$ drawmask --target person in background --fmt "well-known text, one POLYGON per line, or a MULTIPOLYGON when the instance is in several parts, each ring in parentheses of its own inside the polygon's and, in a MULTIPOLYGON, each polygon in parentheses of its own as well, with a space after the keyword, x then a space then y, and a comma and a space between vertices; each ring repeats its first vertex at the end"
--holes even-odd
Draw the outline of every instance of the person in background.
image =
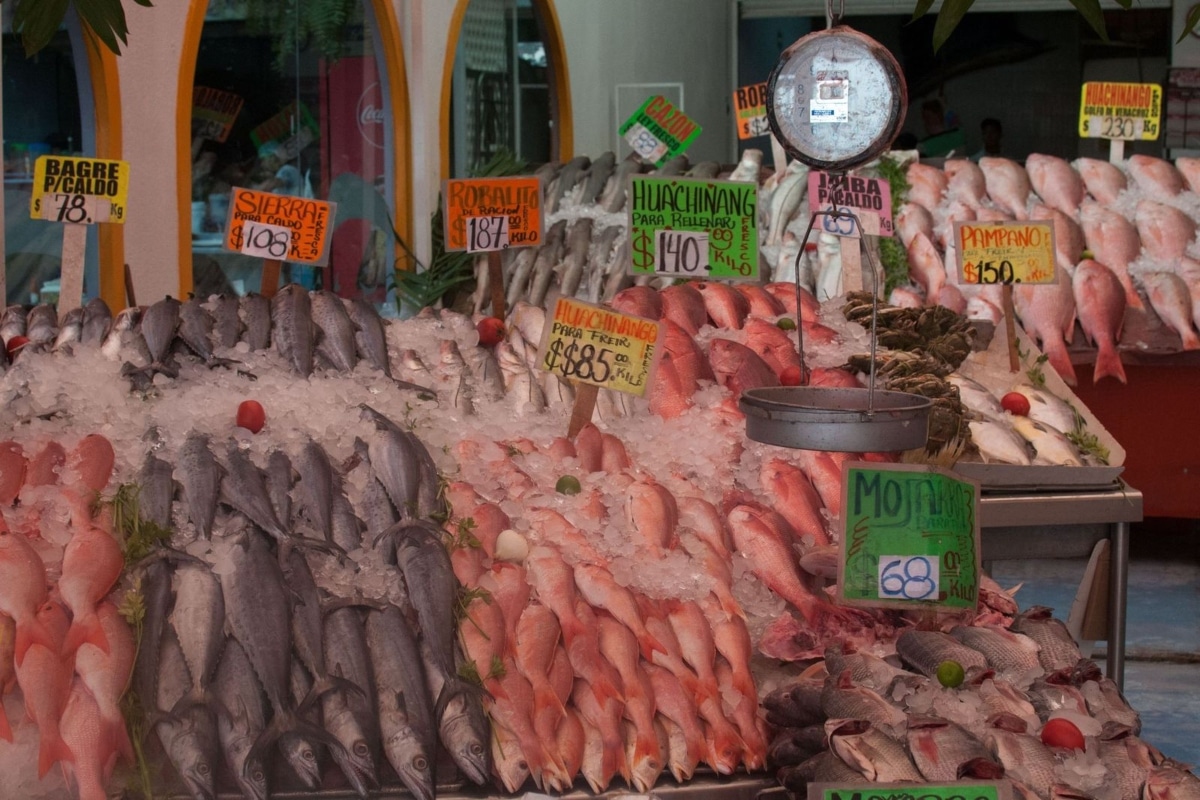
POLYGON ((921 156, 926 158, 950 156, 965 149, 965 137, 962 131, 956 127, 947 125, 948 116, 941 99, 931 98, 922 104, 922 118, 927 136, 918 143, 917 148, 921 156))
POLYGON ((997 157, 1001 155, 1002 124, 997 118, 985 118, 980 124, 981 135, 983 143, 983 148, 971 157, 974 162, 983 157, 997 157))
POLYGON ((283 161, 279 156, 278 145, 272 142, 268 142, 259 149, 260 169, 271 176, 256 186, 258 190, 293 196, 301 196, 303 187, 303 179, 299 169, 295 165, 283 161))

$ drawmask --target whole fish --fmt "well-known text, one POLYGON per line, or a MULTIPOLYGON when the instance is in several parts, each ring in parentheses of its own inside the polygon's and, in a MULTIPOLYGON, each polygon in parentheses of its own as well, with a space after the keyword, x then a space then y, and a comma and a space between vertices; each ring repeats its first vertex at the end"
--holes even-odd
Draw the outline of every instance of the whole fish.
POLYGON ((1062 281, 1054 284, 1036 287, 1025 285, 1013 287, 1014 306, 1026 331, 1039 340, 1050 364, 1067 384, 1075 385, 1076 377, 1067 349, 1067 344, 1074 335, 1077 299, 1070 284, 1062 281))
POLYGON ((1127 170, 1137 187, 1147 194, 1160 197, 1169 198, 1178 195, 1184 188, 1184 178, 1172 163, 1163 159, 1141 154, 1135 154, 1130 157, 1126 163, 1127 170))
POLYGON ((172 506, 175 489, 172 466, 150 451, 144 460, 138 476, 138 507, 140 516, 146 520, 152 522, 165 532, 172 529, 172 506))
POLYGON ((1029 177, 1024 167, 1009 159, 994 157, 982 157, 978 163, 984 174, 989 197, 999 208, 1011 214, 1017 219, 1027 219, 1027 203, 1032 190, 1029 177))
POLYGON ((158 698, 159 662, 164 631, 168 629, 167 619, 172 599, 171 567, 168 561, 159 554, 141 561, 137 568, 140 577, 141 591, 145 613, 142 623, 141 643, 138 649, 133 672, 133 686, 140 697, 158 698))
MULTIPOLYGON (((277 518, 268 495, 262 472, 251 461, 248 454, 231 441, 226 454, 226 470, 220 481, 220 497, 223 502, 240 512, 256 526, 276 540, 285 549, 301 542, 313 548, 328 551, 333 547, 327 543, 293 536, 277 518)), ((285 553, 281 551, 281 558, 285 553)))
POLYGON ((490 727, 477 691, 455 672, 446 672, 434 656, 432 637, 422 636, 420 643, 420 653, 425 666, 425 675, 430 696, 437 698, 433 714, 437 727, 439 739, 461 771, 475 783, 481 785, 486 783, 491 772, 490 727))
POLYGON ((224 470, 217 462, 209 447, 209 440, 206 435, 193 431, 187 437, 179 452, 178 463, 180 468, 182 489, 189 516, 198 533, 205 539, 210 539, 224 470))
POLYGON ((959 780, 961 766, 974 759, 993 761, 992 756, 982 742, 961 726, 942 718, 922 716, 909 716, 907 731, 908 750, 921 774, 929 782, 947 781, 952 782, 959 780))
POLYGON ((121 310, 114 318, 101 344, 101 352, 107 360, 118 361, 124 352, 136 351, 141 363, 149 363, 151 359, 144 341, 139 332, 142 310, 139 306, 121 310))
POLYGON ((932 213, 924 207, 912 202, 907 202, 901 206, 895 217, 895 227, 902 243, 907 249, 917 234, 924 234, 931 242, 934 238, 932 213))
POLYGON ((454 652, 454 609, 458 591, 458 586, 446 548, 442 543, 439 530, 431 525, 423 524, 402 526, 392 534, 396 548, 396 562, 404 576, 423 637, 429 644, 433 659, 445 675, 456 675, 454 652))
POLYGON ((583 189, 578 201, 580 205, 593 205, 597 203, 602 192, 608 183, 616 165, 616 157, 612 151, 606 151, 591 163, 583 189))
POLYGON ((37 725, 38 748, 37 769, 39 777, 43 777, 56 762, 71 762, 74 756, 61 738, 59 724, 69 695, 72 678, 72 661, 62 659, 61 653, 69 622, 62 604, 52 600, 42 605, 37 614, 37 622, 46 633, 46 639, 30 645, 16 665, 15 675, 24 700, 26 716, 37 725))
POLYGON ((370 660, 363 623, 358 609, 343 606, 327 612, 324 617, 323 630, 325 665, 330 674, 345 680, 361 691, 355 693, 340 687, 324 695, 321 700, 325 728, 342 744, 356 773, 371 784, 378 785, 378 759, 381 742, 370 660))
POLYGON ((1013 386, 1012 390, 1025 396, 1030 404, 1029 418, 1035 421, 1053 428, 1063 433, 1071 433, 1083 426, 1083 420, 1073 406, 1045 389, 1040 389, 1024 383, 1013 386))
POLYGON ((1032 188, 1047 205, 1071 216, 1076 216, 1084 194, 1084 187, 1082 179, 1066 160, 1053 156, 1035 153, 1027 156, 1025 165, 1032 188))
POLYGON ((538 254, 541 248, 529 247, 521 250, 513 262, 511 274, 506 274, 506 307, 511 308, 525 296, 538 254))
MULTIPOLYGON (((216 771, 220 748, 216 722, 207 706, 189 706, 179 715, 166 714, 158 716, 154 727, 169 760, 182 780, 190 795, 197 800, 214 800, 216 771)), ((160 653, 157 704, 158 710, 165 712, 174 707, 188 691, 190 679, 183 653, 172 630, 163 635, 160 653)))
POLYGON ((669 176, 682 174, 689 168, 689 161, 687 155, 679 155, 666 162, 661 168, 654 170, 652 174, 659 176, 669 176))
POLYGON ((342 300, 330 291, 317 291, 310 295, 312 320, 317 335, 316 344, 316 354, 326 359, 338 372, 352 372, 357 362, 357 352, 355 338, 357 331, 342 300))
POLYGON ((987 659, 988 666, 1002 674, 1007 673, 1016 678, 1029 671, 1038 669, 1039 664, 1037 643, 1025 636, 1011 632, 1002 627, 987 625, 969 626, 959 625, 950 630, 951 636, 971 648, 978 651, 987 659))
POLYGON ((588 256, 593 230, 593 220, 585 217, 578 220, 572 225, 566 241, 566 255, 560 267, 560 290, 563 296, 570 298, 576 295, 588 263, 588 256))
POLYGON ((1026 722, 1010 715, 1002 714, 989 720, 989 726, 983 738, 984 743, 1005 768, 1006 776, 1019 781, 1030 788, 1040 797, 1049 798, 1051 785, 1054 781, 1056 760, 1050 750, 1036 737, 1026 732, 1026 722))
POLYGON ((250 292, 240 298, 240 315, 244 326, 243 339, 253 352, 270 348, 272 336, 271 300, 258 293, 250 292))
POLYGON ((426 695, 424 672, 416 640, 401 610, 392 605, 381 611, 368 610, 365 630, 375 683, 376 710, 381 730, 383 751, 403 783, 418 800, 434 800, 435 794, 433 771, 435 752, 434 719, 426 695))
POLYGON ((718 383, 728 388, 736 398, 748 389, 776 386, 780 385, 779 377, 759 355, 749 348, 736 342, 721 338, 715 338, 710 342, 709 361, 718 383))
POLYGON ((848 667, 839 674, 831 673, 820 696, 821 710, 827 719, 859 719, 868 721, 888 731, 897 732, 904 730, 905 714, 889 703, 877 692, 855 683, 852 677, 853 673, 848 667))
POLYGON ((288 284, 280 289, 276 295, 270 299, 271 340, 276 350, 294 372, 304 377, 310 376, 313 370, 314 350, 314 326, 310 296, 304 288, 296 284, 288 284))
POLYGON ((223 293, 210 298, 209 308, 213 321, 213 334, 216 345, 225 348, 233 348, 239 340, 245 327, 239 315, 239 300, 237 295, 229 293, 223 293))
POLYGON ((171 712, 175 713, 189 705, 204 705, 210 703, 209 690, 225 641, 225 611, 221 582, 207 565, 185 559, 176 565, 172 580, 174 603, 168 621, 178 640, 192 681, 188 691, 171 712))
POLYGON ((358 357, 391 378, 392 376, 384 322, 373 305, 364 299, 359 298, 347 302, 347 310, 351 321, 357 329, 354 333, 354 340, 358 357))
POLYGON ((29 339, 31 344, 52 343, 57 335, 59 324, 58 317, 54 307, 46 303, 42 303, 33 307, 28 313, 26 319, 26 330, 24 335, 29 339))
POLYGON ((412 518, 416 516, 421 476, 420 458, 410 439, 401 430, 383 429, 372 436, 368 446, 371 466, 376 477, 385 489, 394 508, 405 518, 412 518))
POLYGON ((1140 239, 1147 255, 1153 258, 1169 261, 1175 260, 1184 256, 1190 244, 1194 241, 1197 227, 1193 219, 1175 207, 1149 200, 1141 200, 1136 207, 1135 222, 1140 239))
POLYGON ((290 495, 294 481, 294 473, 291 461, 286 452, 281 449, 275 449, 268 457, 267 467, 264 472, 264 480, 268 499, 276 517, 285 528, 291 529, 293 522, 292 500, 290 495))
MULTIPOLYGON (((81 682, 76 681, 72 686, 60 723, 63 740, 73 755, 73 761, 64 767, 75 781, 76 789, 81 800, 107 797, 105 789, 105 772, 113 753, 112 743, 98 702, 81 682)), ((124 723, 118 711, 118 725, 123 731, 124 723)))
POLYGON ((1119 196, 1127 187, 1125 173, 1117 166, 1105 160, 1086 158, 1080 158, 1071 163, 1079 173, 1087 191, 1098 202, 1107 205, 1115 203, 1119 196))
POLYGON ((762 151, 754 148, 748 148, 742 152, 740 160, 727 179, 734 181, 753 182, 757 183, 762 161, 762 151))
POLYGON ((1200 349, 1200 338, 1193 327, 1192 301, 1188 284, 1175 272, 1155 271, 1140 274, 1140 279, 1146 290, 1151 306, 1165 324, 1180 335, 1182 349, 1188 350, 1200 349))
POLYGON ((340 491, 334 494, 332 506, 332 542, 344 551, 348 553, 360 548, 362 544, 362 534, 365 528, 363 521, 356 514, 353 506, 345 495, 340 491))
POLYGON ((1026 635, 1039 646, 1039 661, 1048 672, 1074 666, 1082 658, 1079 649, 1063 622, 1052 617, 1052 609, 1041 606, 1034 606, 1021 613, 1012 621, 1011 630, 1026 635))
POLYGON ((1143 800, 1197 800, 1200 796, 1200 778, 1180 766, 1164 765, 1152 768, 1146 778, 1142 794, 1143 800))
POLYGON ((909 185, 908 199, 922 206, 931 211, 937 207, 948 188, 948 176, 943 170, 933 166, 914 162, 907 167, 906 174, 909 185))
POLYGON ((781 242, 788 223, 801 207, 807 196, 808 168, 799 161, 792 161, 788 165, 781 180, 769 201, 769 211, 770 215, 766 241, 767 245, 777 245, 781 242))
POLYGON ((968 159, 947 159, 942 168, 947 177, 947 195, 950 200, 957 201, 969 208, 980 208, 986 196, 986 179, 978 164, 968 159))
POLYGON ((57 351, 70 348, 70 345, 81 341, 83 326, 83 310, 80 306, 67 312, 62 318, 54 342, 53 349, 57 351))
POLYGON ((0 338, 6 342, 16 336, 26 336, 28 311, 21 305, 8 305, 0 317, 0 338))
POLYGON ((213 320, 211 316, 198 299, 193 297, 180 306, 178 336, 191 351, 209 365, 213 365, 215 359, 212 342, 213 320))
POLYGON ((565 196, 574 190, 576 184, 583 180, 591 163, 590 159, 586 156, 576 156, 563 166, 557 178, 558 184, 554 191, 547 195, 547 212, 553 214, 559 209, 565 196))
POLYGON ((1055 252, 1058 265, 1066 272, 1070 272, 1081 258, 1085 245, 1086 237, 1080 224, 1076 220, 1078 212, 1073 217, 1058 209, 1039 202, 1030 209, 1030 219, 1049 221, 1053 223, 1055 252))
POLYGON ((309 436, 304 436, 304 443, 296 464, 299 480, 297 484, 302 506, 306 511, 309 518, 326 541, 333 542, 332 505, 335 490, 340 491, 341 477, 337 475, 325 449, 309 436))
POLYGON ((1143 308, 1144 304, 1133 285, 1129 272, 1129 265, 1138 259, 1141 253, 1142 243, 1136 227, 1122 215, 1098 202, 1086 201, 1081 205, 1080 220, 1086 245, 1094 259, 1107 266, 1117 275, 1125 289, 1127 303, 1134 308, 1143 308))
MULTIPOLYGON (((543 246, 539 248, 533 267, 532 280, 526 298, 533 305, 542 306, 554 275, 554 267, 561 261, 565 244, 566 218, 555 223, 547 233, 543 246)), ((514 303, 521 295, 514 297, 510 286, 510 303, 514 303)))
POLYGON ((1080 325, 1088 338, 1098 348, 1092 381, 1096 382, 1105 377, 1114 377, 1126 384, 1125 371, 1117 349, 1117 343, 1122 329, 1126 305, 1124 290, 1115 274, 1105 266, 1093 260, 1083 260, 1077 267, 1072 282, 1080 325))
POLYGON ((139 328, 152 359, 152 365, 156 368, 167 368, 166 360, 170 352, 171 346, 177 334, 180 324, 181 303, 173 297, 167 297, 147 307, 142 315, 139 328))
POLYGON ((859 720, 836 719, 826 721, 825 728, 832 752, 868 780, 873 782, 922 781, 921 774, 901 743, 882 731, 870 722, 859 720))
POLYGON ((902 660, 927 677, 936 677, 938 666, 945 661, 957 661, 965 670, 972 667, 987 668, 987 662, 983 654, 961 643, 949 635, 935 631, 926 631, 911 629, 901 634, 896 641, 896 651, 902 660))
POLYGON ((252 666, 241 644, 230 636, 226 641, 214 681, 214 694, 217 700, 217 729, 222 751, 229 769, 246 800, 266 800, 268 793, 267 776, 263 762, 249 762, 251 748, 267 725, 262 692, 252 666))
POLYGON ((1077 447, 1060 432, 1025 416, 1013 415, 1012 422, 1013 428, 1032 445, 1036 453, 1032 463, 1071 466, 1083 466, 1083 457, 1077 447))
POLYGON ((907 247, 910 276, 925 289, 926 305, 934 304, 947 280, 947 271, 942 259, 930 239, 923 234, 917 233, 907 247))

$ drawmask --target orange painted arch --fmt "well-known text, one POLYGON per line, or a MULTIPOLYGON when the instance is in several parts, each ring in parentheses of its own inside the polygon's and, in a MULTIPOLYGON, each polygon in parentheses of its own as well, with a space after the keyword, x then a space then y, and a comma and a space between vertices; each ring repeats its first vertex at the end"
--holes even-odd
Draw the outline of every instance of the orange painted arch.
MULTIPOLYGON (((538 17, 539 25, 546 47, 550 68, 551 113, 554 123, 551 153, 554 160, 565 161, 573 157, 573 122, 568 68, 560 23, 553 0, 531 0, 538 17)), ((450 21, 447 45, 444 58, 439 125, 440 159, 440 176, 443 181, 450 178, 450 130, 451 96, 454 66, 463 20, 470 0, 458 0, 450 21)))
MULTIPOLYGON (((369 0, 379 32, 383 61, 382 70, 387 78, 392 122, 394 222, 397 232, 404 241, 412 241, 411 198, 412 194, 411 173, 412 166, 410 136, 411 126, 403 43, 395 11, 390 0, 369 0)), ((181 296, 191 291, 194 285, 191 240, 191 118, 196 61, 209 0, 190 0, 178 76, 176 123, 177 161, 177 199, 179 222, 179 283, 181 296)))
MULTIPOLYGON (((85 25, 81 23, 83 45, 86 55, 94 109, 95 146, 97 158, 120 160, 123 154, 122 119, 117 56, 103 46, 85 25)), ((99 259, 100 295, 114 312, 125 307, 124 272, 124 224, 106 224, 99 226, 99 259)))

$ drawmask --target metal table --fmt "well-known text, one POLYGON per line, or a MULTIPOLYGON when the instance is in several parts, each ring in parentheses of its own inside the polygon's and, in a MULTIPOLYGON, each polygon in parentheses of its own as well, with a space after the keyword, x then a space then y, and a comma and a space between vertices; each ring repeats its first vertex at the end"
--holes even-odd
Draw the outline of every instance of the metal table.
POLYGON ((1095 491, 995 492, 985 488, 979 505, 982 561, 1087 557, 1098 540, 1106 538, 1111 542, 1111 556, 1106 673, 1119 687, 1123 687, 1129 540, 1130 523, 1143 519, 1143 497, 1141 492, 1123 484, 1095 491))

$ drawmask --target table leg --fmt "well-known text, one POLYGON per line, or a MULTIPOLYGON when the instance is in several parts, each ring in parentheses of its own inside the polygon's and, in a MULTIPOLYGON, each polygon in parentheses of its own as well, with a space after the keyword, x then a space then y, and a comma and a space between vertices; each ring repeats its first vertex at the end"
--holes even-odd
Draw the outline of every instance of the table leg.
POLYGON ((1110 601, 1106 672, 1108 677, 1114 681, 1119 688, 1123 689, 1126 624, 1127 596, 1130 525, 1125 521, 1113 525, 1111 530, 1110 601))

